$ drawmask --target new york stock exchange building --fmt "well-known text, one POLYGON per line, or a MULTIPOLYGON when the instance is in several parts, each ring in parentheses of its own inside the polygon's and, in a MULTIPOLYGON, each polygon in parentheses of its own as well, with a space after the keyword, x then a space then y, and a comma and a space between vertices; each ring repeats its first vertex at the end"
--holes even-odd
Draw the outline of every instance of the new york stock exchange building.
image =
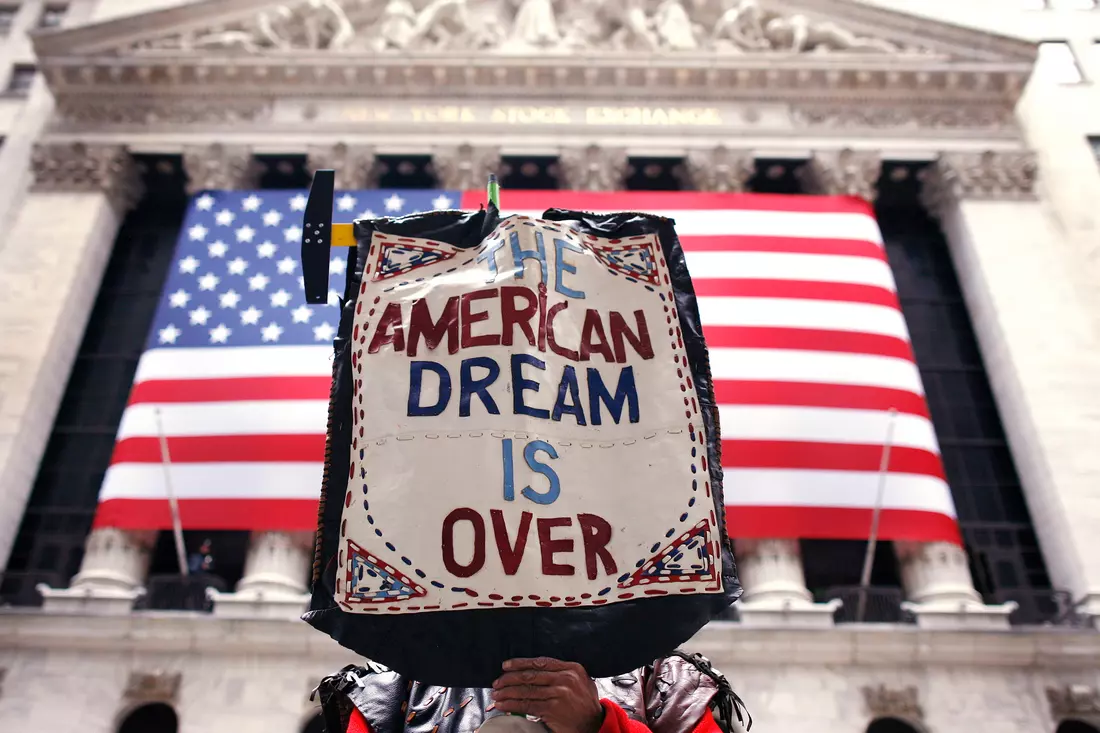
MULTIPOLYGON (((463 191, 482 190, 490 172, 501 178, 504 208, 540 190, 546 209, 571 192, 632 191, 654 203, 723 200, 744 239, 728 328, 761 340, 744 349, 742 380, 780 380, 772 406, 737 406, 753 416, 780 405, 806 418, 796 426, 723 420, 723 438, 756 446, 727 459, 726 493, 744 598, 689 643, 727 674, 763 732, 1094 733, 1100 729, 1100 101, 1100 11, 1087 2, 848 0, 326 0, 74 1, 67 6, 36 1, 4 5, 4 72, 0 271, 0 730, 297 732, 324 730, 309 691, 353 656, 302 622, 313 545, 308 521, 281 519, 281 505, 315 501, 318 484, 304 479, 292 497, 249 485, 247 458, 204 453, 225 472, 240 471, 234 497, 272 499, 254 512, 184 485, 203 439, 229 440, 208 425, 188 439, 173 437, 172 464, 164 464, 146 406, 160 402, 166 419, 202 408, 148 376, 150 353, 197 333, 211 347, 248 333, 270 346, 297 328, 308 342, 332 342, 332 318, 271 278, 297 279, 302 197, 316 169, 336 169, 336 221, 458 206, 463 191), (851 234, 810 216, 827 201, 872 207, 889 268, 881 271, 851 234), (891 499, 893 487, 925 485, 933 473, 946 488, 936 510, 891 499), (179 558, 163 493, 165 469, 177 473, 186 557, 179 558), (869 585, 861 585, 878 478, 887 477, 869 585), (902 394, 891 462, 880 469, 887 394, 902 394), (751 477, 781 469, 801 491, 762 490, 751 477), (780 351, 773 374, 752 373, 752 359, 780 351)), ((280 470, 320 476, 288 454, 280 470)), ((723 276, 704 267, 692 270, 697 283, 723 276)))

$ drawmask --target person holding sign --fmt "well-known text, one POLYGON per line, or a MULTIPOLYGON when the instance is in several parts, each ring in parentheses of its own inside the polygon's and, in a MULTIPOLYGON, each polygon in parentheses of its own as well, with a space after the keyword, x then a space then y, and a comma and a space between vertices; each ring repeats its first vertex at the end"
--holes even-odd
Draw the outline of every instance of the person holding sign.
POLYGON ((374 668, 350 667, 320 684, 328 728, 352 733, 484 733, 528 730, 561 733, 722 733, 731 730, 732 718, 751 729, 751 720, 724 678, 701 657, 681 655, 661 659, 643 669, 609 679, 591 680, 581 665, 547 658, 519 659, 505 661, 501 675, 490 690, 431 687, 408 681, 395 673, 374 668))

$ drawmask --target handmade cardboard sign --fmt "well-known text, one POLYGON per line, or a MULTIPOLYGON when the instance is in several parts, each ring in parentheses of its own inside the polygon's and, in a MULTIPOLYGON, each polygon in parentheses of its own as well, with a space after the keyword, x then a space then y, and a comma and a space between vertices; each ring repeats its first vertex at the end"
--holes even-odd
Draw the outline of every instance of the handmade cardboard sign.
POLYGON ((551 209, 539 219, 516 216, 501 219, 493 206, 475 213, 437 212, 400 218, 357 221, 333 366, 325 470, 310 609, 304 618, 348 648, 424 683, 488 688, 508 658, 546 656, 578 662, 594 677, 608 677, 639 668, 688 639, 740 594, 724 524, 717 411, 694 292, 671 220, 637 214, 592 215, 551 209))
POLYGON ((335 601, 349 613, 403 614, 478 608, 599 606, 644 597, 721 592, 721 552, 708 466, 707 440, 664 253, 655 233, 615 239, 579 233, 560 223, 510 216, 476 247, 467 250, 429 239, 373 233, 365 261, 351 339, 353 421, 348 484, 341 521, 335 601))

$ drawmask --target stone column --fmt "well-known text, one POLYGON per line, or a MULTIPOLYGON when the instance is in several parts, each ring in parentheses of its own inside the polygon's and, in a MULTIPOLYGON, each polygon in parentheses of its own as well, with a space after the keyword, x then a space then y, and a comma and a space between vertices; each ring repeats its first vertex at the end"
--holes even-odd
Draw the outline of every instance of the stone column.
POLYGON ((682 181, 686 188, 700 191, 741 193, 746 191, 750 179, 756 173, 754 152, 747 150, 732 150, 722 146, 709 150, 693 150, 686 155, 682 181))
POLYGON ((188 180, 187 189, 188 194, 192 195, 205 190, 227 190, 256 188, 261 174, 261 167, 252 155, 251 149, 245 146, 215 144, 185 147, 182 156, 183 167, 188 180))
POLYGON ((251 538, 244 574, 238 585, 235 593, 220 593, 212 589, 207 591, 214 603, 215 616, 235 618, 280 618, 297 619, 305 610, 309 597, 306 588, 310 567, 313 535, 308 533, 254 532, 251 538))
POLYGON ((0 562, 5 565, 42 457, 122 216, 140 197, 140 175, 124 147, 115 145, 39 144, 32 158, 33 184, 13 218, 5 240, 0 246, 0 562))
POLYGON ((914 614, 920 627, 938 629, 979 628, 1008 628, 1008 616, 1019 606, 1014 602, 993 606, 986 606, 973 586, 965 548, 951 543, 911 543, 895 542, 895 549, 899 562, 903 586, 908 600, 902 605, 903 609, 914 614))
POLYGON ((476 190, 485 188, 489 175, 498 173, 501 165, 500 149, 496 147, 461 145, 433 150, 432 166, 437 177, 441 188, 459 190, 476 190))
POLYGON ((54 589, 42 584, 37 587, 44 600, 43 609, 48 612, 83 612, 107 615, 120 615, 130 613, 135 600, 144 594, 143 582, 147 574, 151 550, 156 532, 134 532, 110 528, 92 530, 87 540, 80 571, 72 580, 69 589, 54 589))
POLYGON ((597 145, 591 145, 584 148, 568 148, 561 151, 558 163, 560 188, 587 191, 614 191, 623 189, 628 167, 628 157, 624 148, 609 148, 597 145))
POLYGON ((369 146, 349 146, 343 143, 333 145, 321 146, 310 146, 307 156, 307 168, 311 174, 322 169, 333 169, 335 174, 335 189, 340 190, 354 190, 377 187, 382 170, 378 162, 375 150, 369 146))
POLYGON ((834 612, 841 606, 841 600, 833 600, 823 604, 814 603, 812 596, 806 587, 799 544, 796 539, 736 539, 736 558, 744 593, 738 607, 741 621, 744 625, 763 626, 787 625, 820 627, 833 625, 834 612))
POLYGON ((881 174, 882 162, 881 155, 875 151, 854 151, 849 148, 835 151, 815 151, 807 164, 798 170, 796 174, 800 181, 805 192, 814 195, 840 195, 855 196, 873 203, 877 197, 877 183, 881 174))

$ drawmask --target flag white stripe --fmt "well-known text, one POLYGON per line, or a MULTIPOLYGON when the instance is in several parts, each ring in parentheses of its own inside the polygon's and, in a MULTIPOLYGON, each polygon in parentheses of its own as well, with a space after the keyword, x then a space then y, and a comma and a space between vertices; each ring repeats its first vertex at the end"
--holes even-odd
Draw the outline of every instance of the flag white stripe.
POLYGON ((864 257, 786 253, 725 251, 686 252, 686 258, 689 271, 695 279, 728 279, 733 280, 758 279, 856 284, 881 287, 892 292, 896 291, 894 279, 887 262, 864 257))
MULTIPOLYGON (((727 506, 770 506, 872 508, 876 501, 878 472, 832 471, 822 470, 742 469, 724 468, 725 500, 727 506)), ((949 488, 940 478, 891 472, 887 477, 883 503, 883 509, 922 510, 941 513, 952 517, 956 516, 949 488)))
POLYGON ((895 337, 908 341, 908 331, 901 311, 894 307, 848 302, 775 298, 735 297, 698 297, 701 322, 706 326, 733 326, 818 329, 822 330, 867 333, 895 337))
POLYGON ((714 348, 709 351, 713 378, 717 380, 734 380, 819 383, 841 385, 856 385, 903 390, 919 395, 924 395, 917 366, 910 360, 874 355, 771 349, 714 348))
POLYGON ((288 435, 325 434, 327 421, 327 402, 323 400, 280 400, 276 401, 246 401, 211 403, 168 403, 157 405, 144 403, 131 406, 125 411, 119 429, 118 440, 137 437, 157 437, 154 410, 160 407, 165 435, 170 436, 288 435))
MULTIPOLYGON (((841 212, 810 212, 724 209, 702 209, 698 210, 682 210, 654 211, 653 214, 674 219, 678 236, 767 236, 788 238, 861 240, 882 244, 881 234, 873 217, 864 214, 841 212)), ((543 211, 520 211, 510 214, 540 219, 543 211)), ((611 210, 595 210, 594 213, 610 213, 611 210)))
POLYGON ((142 356, 135 375, 135 383, 152 380, 199 379, 257 377, 332 376, 332 347, 326 346, 270 346, 215 348, 193 348, 151 349, 142 356))
MULTIPOLYGON (((300 463, 280 462, 171 464, 171 474, 174 491, 178 499, 319 499, 324 464, 319 461, 315 463, 300 463)), ((164 471, 160 464, 123 463, 113 465, 107 470, 99 501, 124 498, 166 498, 164 471)))
MULTIPOLYGON (((884 442, 889 415, 886 411, 830 408, 781 406, 743 406, 719 405, 721 431, 723 440, 786 441, 880 445, 884 442)), ((893 438, 893 446, 927 450, 939 454, 939 449, 933 426, 926 417, 901 413, 896 416, 893 438)))

